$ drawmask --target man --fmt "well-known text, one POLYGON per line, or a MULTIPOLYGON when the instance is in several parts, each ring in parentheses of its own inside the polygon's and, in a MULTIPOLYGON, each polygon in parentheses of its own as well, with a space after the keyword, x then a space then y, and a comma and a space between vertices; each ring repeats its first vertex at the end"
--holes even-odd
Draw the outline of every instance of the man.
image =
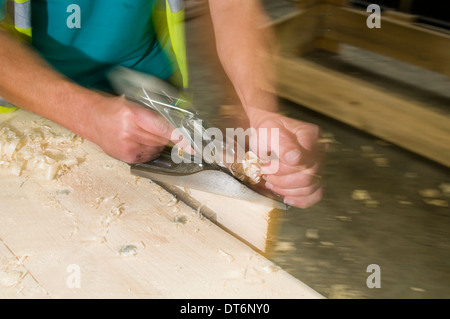
MULTIPOLYGON (((107 95, 91 89, 105 87, 105 74, 116 64, 149 73, 169 81, 179 74, 173 56, 165 54, 162 45, 155 40, 156 31, 151 23, 155 0, 58 0, 51 1, 33 0, 31 5, 32 15, 32 45, 27 44, 4 31, 0 30, 0 96, 17 106, 41 115, 66 127, 81 136, 99 145, 107 154, 129 163, 144 162, 156 158, 170 139, 173 128, 158 116, 121 97, 107 95), (74 2, 81 8, 82 28, 68 28, 68 7, 74 2)), ((265 65, 256 57, 266 44, 266 36, 258 30, 257 23, 263 15, 258 0, 208 0, 214 28, 219 58, 239 97, 253 128, 278 128, 280 133, 278 169, 276 174, 265 174, 266 187, 284 196, 287 204, 303 208, 308 207, 320 200, 322 191, 317 176, 318 165, 314 157, 319 128, 311 124, 294 120, 277 114, 277 100, 274 96, 261 89, 260 82, 269 83, 265 65)), ((267 142, 253 147, 255 152, 274 148, 267 142)))

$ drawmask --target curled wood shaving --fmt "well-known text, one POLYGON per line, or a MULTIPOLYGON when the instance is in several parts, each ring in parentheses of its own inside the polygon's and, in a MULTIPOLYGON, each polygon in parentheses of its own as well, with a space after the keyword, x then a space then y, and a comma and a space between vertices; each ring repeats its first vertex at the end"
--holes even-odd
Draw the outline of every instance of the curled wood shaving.
POLYGON ((31 122, 22 132, 17 132, 13 129, 5 126, 0 129, 0 167, 9 169, 12 174, 19 176, 25 171, 31 172, 40 171, 47 180, 52 180, 64 174, 72 167, 79 164, 79 159, 74 156, 72 150, 77 146, 81 144, 83 140, 73 133, 69 132, 58 135, 54 132, 50 126, 35 122, 31 122))
POLYGON ((250 151, 248 151, 245 156, 245 158, 242 162, 238 163, 234 163, 230 166, 230 170, 233 175, 240 180, 244 182, 248 182, 251 184, 257 184, 261 181, 262 175, 261 167, 265 162, 258 158, 256 154, 250 151))

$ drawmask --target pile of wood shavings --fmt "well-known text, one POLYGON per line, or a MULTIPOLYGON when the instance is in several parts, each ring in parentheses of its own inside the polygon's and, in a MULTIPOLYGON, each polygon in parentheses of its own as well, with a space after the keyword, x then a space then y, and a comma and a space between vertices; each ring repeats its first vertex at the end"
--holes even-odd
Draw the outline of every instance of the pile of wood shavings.
POLYGON ((30 172, 42 172, 47 180, 52 180, 62 175, 72 167, 79 163, 79 159, 73 154, 72 150, 83 142, 82 138, 71 132, 67 131, 57 134, 51 126, 34 121, 27 124, 25 129, 21 132, 9 127, 2 127, 0 130, 0 167, 9 169, 12 174, 19 176, 25 171, 30 172))
POLYGON ((238 163, 234 163, 230 166, 230 170, 233 175, 240 180, 244 182, 248 182, 254 185, 258 184, 261 180, 263 174, 261 170, 262 165, 266 164, 266 162, 260 159, 254 152, 248 151, 245 156, 245 158, 242 162, 238 163))

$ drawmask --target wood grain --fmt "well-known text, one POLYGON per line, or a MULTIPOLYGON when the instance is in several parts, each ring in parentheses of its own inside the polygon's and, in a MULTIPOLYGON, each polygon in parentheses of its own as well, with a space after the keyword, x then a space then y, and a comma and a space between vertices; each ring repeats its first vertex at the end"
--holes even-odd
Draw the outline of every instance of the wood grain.
MULTIPOLYGON (((0 285, 0 296, 10 298, 30 297, 37 298, 313 298, 323 298, 304 284, 182 202, 174 200, 174 196, 149 180, 131 176, 127 165, 109 157, 93 144, 86 141, 77 147, 85 155, 82 162, 55 180, 46 180, 42 173, 23 171, 21 176, 15 176, 6 168, 0 169, 1 186, 0 199, 0 254, 3 268, 12 261, 21 260, 20 270, 27 274, 21 281, 10 287, 0 285), (71 264, 79 268, 80 288, 71 286, 71 264), (121 254, 121 248, 127 245, 133 245, 136 254, 128 256, 121 254)), ((1 125, 20 130, 39 117, 21 110, 0 118, 1 125)), ((46 125, 60 128, 48 121, 46 125)), ((240 212, 236 206, 236 216, 240 212)))

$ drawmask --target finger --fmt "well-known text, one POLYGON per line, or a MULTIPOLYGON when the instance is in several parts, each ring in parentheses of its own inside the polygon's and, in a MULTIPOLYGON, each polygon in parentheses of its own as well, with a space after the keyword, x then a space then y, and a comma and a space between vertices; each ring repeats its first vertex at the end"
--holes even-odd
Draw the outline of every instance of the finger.
POLYGON ((157 147, 149 148, 145 146, 142 146, 140 150, 136 153, 134 162, 132 163, 143 163, 148 162, 155 159, 159 157, 164 147, 157 147))
POLYGON ((267 164, 262 166, 261 170, 263 174, 268 175, 274 175, 283 176, 293 174, 310 169, 312 167, 317 164, 318 163, 316 163, 312 161, 307 161, 307 164, 302 164, 294 166, 288 165, 285 164, 278 160, 272 160, 267 164))
POLYGON ((317 146, 317 142, 319 138, 320 134, 320 129, 317 125, 310 123, 306 122, 302 122, 294 119, 284 117, 282 121, 286 129, 293 133, 296 137, 298 143, 306 150, 313 151, 317 146))
POLYGON ((152 133, 152 134, 163 138, 166 140, 171 140, 173 130, 174 130, 173 126, 160 116, 149 110, 143 108, 139 108, 135 110, 137 113, 136 120, 136 124, 140 127, 145 131, 152 133))
POLYGON ((128 133, 129 135, 129 139, 139 144, 148 146, 152 147, 153 146, 159 146, 166 145, 171 141, 163 137, 159 136, 144 130, 139 127, 136 127, 135 129, 128 133))
POLYGON ((290 174, 284 175, 273 174, 271 175, 264 175, 263 178, 268 182, 279 187, 287 189, 292 189, 306 187, 315 183, 320 182, 321 177, 317 173, 319 165, 316 164, 314 167, 303 170, 296 171, 290 174))
POLYGON ((282 127, 274 127, 268 128, 262 127, 254 131, 251 137, 250 144, 251 149, 258 155, 258 157, 264 160, 278 159, 287 164, 296 165, 301 155, 299 152, 299 145, 296 139, 296 136, 282 127), (295 152, 288 153, 293 150, 295 152))
POLYGON ((285 197, 298 197, 309 196, 315 193, 321 187, 320 183, 315 183, 306 187, 293 189, 285 189, 269 183, 266 183, 265 185, 267 189, 268 189, 276 193, 285 197))
POLYGON ((284 202, 288 205, 293 206, 304 209, 310 207, 319 202, 322 198, 323 191, 321 187, 318 190, 309 196, 295 197, 291 197, 289 196, 284 198, 284 202))

